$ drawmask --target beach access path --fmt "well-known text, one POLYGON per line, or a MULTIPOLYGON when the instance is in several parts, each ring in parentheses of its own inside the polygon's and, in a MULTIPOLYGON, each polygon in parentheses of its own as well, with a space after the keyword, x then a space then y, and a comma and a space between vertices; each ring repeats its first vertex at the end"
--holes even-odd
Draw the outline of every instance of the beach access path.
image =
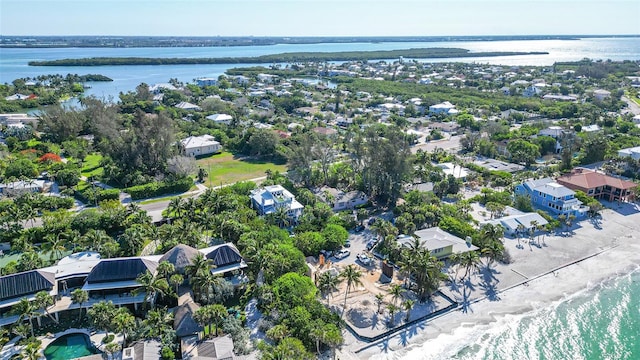
MULTIPOLYGON (((346 358, 369 359, 430 358, 428 352, 441 353, 450 349, 437 347, 441 342, 435 342, 433 346, 425 347, 421 344, 437 337, 453 337, 456 332, 465 331, 478 325, 491 324, 508 315, 517 315, 548 306, 555 302, 599 284, 603 281, 625 274, 640 266, 640 207, 634 204, 605 203, 610 209, 602 211, 602 217, 596 220, 586 219, 580 222, 564 233, 545 237, 535 241, 536 245, 521 240, 519 247, 516 239, 505 238, 505 246, 511 255, 512 260, 510 264, 493 263, 489 272, 484 265, 480 271, 472 276, 469 282, 459 281, 455 284, 444 284, 442 290, 462 303, 460 309, 417 324, 377 342, 367 343, 359 341, 349 332, 345 332, 345 344, 341 350, 346 358)), ((461 269, 458 279, 465 272, 461 269)), ((456 274, 452 268, 450 274, 456 274)))

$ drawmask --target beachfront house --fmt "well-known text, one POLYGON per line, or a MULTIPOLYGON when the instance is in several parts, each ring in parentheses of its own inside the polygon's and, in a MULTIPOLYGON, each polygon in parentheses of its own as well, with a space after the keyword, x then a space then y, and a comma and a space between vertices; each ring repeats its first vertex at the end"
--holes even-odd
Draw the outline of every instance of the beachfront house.
POLYGON ((15 314, 11 311, 15 305, 19 303, 23 297, 30 301, 35 300, 35 295, 41 291, 45 291, 51 295, 57 295, 57 289, 55 277, 55 273, 41 270, 34 270, 3 276, 0 277, 0 326, 4 326, 12 324, 20 319, 20 314, 15 314))
MULTIPOLYGON (((101 300, 110 301, 117 305, 133 304, 136 309, 138 304, 143 303, 147 294, 141 290, 141 286, 137 278, 148 271, 155 276, 158 262, 145 258, 137 257, 126 258, 108 259, 100 261, 90 272, 82 289, 88 292, 89 299, 99 301, 101 300)), ((151 302, 156 299, 150 299, 151 302)))
POLYGON ((200 136, 191 136, 187 138, 180 141, 180 145, 184 153, 188 156, 194 157, 211 154, 218 153, 222 150, 222 146, 213 136, 209 135, 204 135, 200 136))
POLYGON ((632 200, 634 196, 632 190, 638 186, 636 183, 607 175, 603 173, 584 168, 576 168, 570 173, 564 175, 557 178, 556 181, 570 189, 583 191, 587 196, 608 201, 628 201, 632 200))
POLYGON ((414 243, 416 238, 418 239, 422 247, 428 249, 432 255, 439 259, 444 259, 454 254, 458 254, 478 250, 479 248, 473 245, 470 241, 464 240, 447 232, 444 231, 438 227, 425 229, 416 231, 414 235, 415 237, 407 235, 400 235, 397 239, 399 245, 403 247, 409 247, 414 243))
POLYGON ((516 186, 515 190, 515 194, 519 196, 526 196, 530 199, 533 206, 555 215, 561 215, 568 216, 572 215, 579 217, 586 213, 586 207, 582 206, 582 202, 575 197, 575 192, 568 188, 554 181, 550 178, 542 178, 544 179, 530 180, 516 186))
POLYGON ((253 190, 250 195, 252 207, 261 215, 266 215, 274 213, 280 208, 284 208, 290 221, 296 222, 302 214, 304 206, 300 204, 290 192, 280 185, 272 185, 253 190))
POLYGON ((498 218, 485 221, 480 224, 486 224, 499 225, 503 227, 505 236, 513 236, 529 234, 531 231, 536 232, 538 226, 544 226, 548 224, 548 221, 539 214, 534 212, 530 213, 523 213, 516 210, 516 213, 498 218))

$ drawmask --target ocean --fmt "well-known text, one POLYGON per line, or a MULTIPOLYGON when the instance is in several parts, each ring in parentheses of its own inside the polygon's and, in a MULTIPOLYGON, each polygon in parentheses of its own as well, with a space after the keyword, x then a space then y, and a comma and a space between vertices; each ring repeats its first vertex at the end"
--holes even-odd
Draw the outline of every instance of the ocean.
POLYGON ((621 60, 640 60, 640 37, 628 38, 589 38, 574 40, 475 41, 380 43, 281 44, 270 46, 147 48, 37 48, 31 49, 9 48, 0 48, 0 83, 10 82, 18 78, 31 77, 48 74, 80 74, 97 73, 113 78, 114 82, 104 83, 92 83, 86 94, 107 98, 112 96, 117 98, 119 92, 131 91, 142 82, 149 84, 168 82, 171 77, 184 82, 191 82, 198 77, 217 77, 232 67, 257 65, 255 64, 130 66, 71 67, 36 67, 26 65, 30 60, 48 60, 64 58, 107 57, 220 57, 255 56, 288 52, 313 51, 322 51, 327 52, 357 50, 365 51, 436 47, 452 47, 468 49, 472 52, 491 51, 503 51, 550 52, 546 55, 537 55, 473 58, 430 59, 423 62, 458 62, 506 65, 525 65, 548 66, 558 61, 575 61, 583 58, 621 60))
POLYGON ((512 359, 525 360, 640 360, 640 271, 635 271, 623 276, 605 281, 577 294, 570 295, 562 300, 527 313, 516 315, 506 315, 496 322, 486 325, 458 328, 451 334, 441 334, 436 338, 415 346, 403 354, 395 356, 391 354, 390 358, 408 360, 508 360, 512 359))

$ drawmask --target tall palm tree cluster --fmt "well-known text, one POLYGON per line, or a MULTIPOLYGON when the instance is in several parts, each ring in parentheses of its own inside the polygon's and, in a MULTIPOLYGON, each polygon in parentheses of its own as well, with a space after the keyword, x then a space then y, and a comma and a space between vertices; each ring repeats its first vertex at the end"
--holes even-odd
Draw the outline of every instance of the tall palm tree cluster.
POLYGON ((446 275, 442 271, 444 264, 434 256, 422 245, 417 238, 409 246, 401 251, 400 268, 405 273, 408 284, 407 288, 415 291, 420 301, 425 301, 439 286, 441 281, 446 279, 446 275))

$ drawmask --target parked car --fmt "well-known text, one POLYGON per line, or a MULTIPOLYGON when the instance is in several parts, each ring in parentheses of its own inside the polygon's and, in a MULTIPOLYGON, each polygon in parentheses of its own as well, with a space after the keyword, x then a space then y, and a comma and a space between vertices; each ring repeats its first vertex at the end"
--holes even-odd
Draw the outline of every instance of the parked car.
POLYGON ((337 259, 342 259, 347 257, 350 255, 350 251, 346 249, 343 249, 339 251, 333 256, 337 259))
POLYGON ((373 249, 376 245, 376 241, 374 240, 372 240, 370 241, 366 244, 367 251, 368 249, 369 251, 373 249))
POLYGON ((327 259, 333 255, 333 251, 321 250, 320 253, 321 254, 326 258, 324 259, 327 259))
POLYGON ((347 239, 344 245, 344 247, 351 247, 351 243, 349 239, 347 239))
POLYGON ((368 221, 368 225, 370 226, 374 224, 377 218, 375 217, 371 217, 368 221))
POLYGON ((357 255, 357 260, 361 262, 363 265, 368 266, 372 264, 373 260, 367 255, 363 253, 357 255))

